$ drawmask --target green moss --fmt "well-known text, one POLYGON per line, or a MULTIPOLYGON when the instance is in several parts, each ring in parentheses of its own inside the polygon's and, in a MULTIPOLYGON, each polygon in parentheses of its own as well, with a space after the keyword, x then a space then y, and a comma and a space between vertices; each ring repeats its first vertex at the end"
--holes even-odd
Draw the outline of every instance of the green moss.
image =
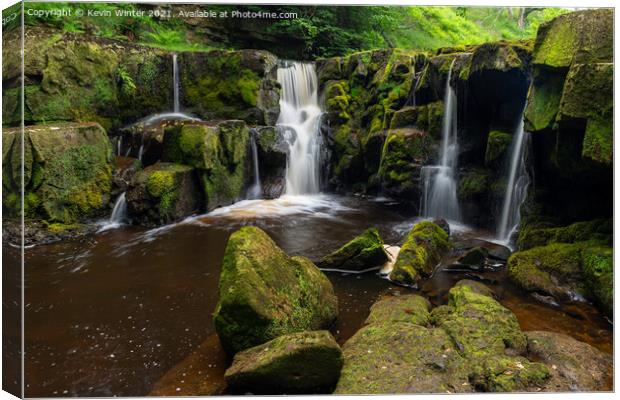
POLYGON ((598 241, 604 244, 611 244, 613 236, 613 223, 611 219, 597 219, 597 220, 578 222, 565 227, 539 227, 526 225, 520 229, 518 241, 517 243, 520 250, 525 250, 534 247, 556 242, 563 243, 571 243, 583 241, 594 240, 598 241))
POLYGON ((467 200, 475 198, 476 196, 483 195, 489 191, 488 187, 489 175, 488 171, 481 169, 476 169, 467 172, 459 182, 458 187, 458 196, 460 199, 467 200))
POLYGON ((613 271, 613 248, 602 246, 594 246, 590 247, 586 247, 582 253, 583 275, 585 279, 586 287, 598 306, 609 316, 613 316, 613 288, 614 284, 613 271))
POLYGON ((553 127, 560 105, 564 84, 565 75, 561 72, 557 73, 547 73, 542 70, 535 72, 534 84, 530 91, 528 98, 528 102, 525 114, 526 128, 528 131, 535 132, 553 127))
POLYGON ((389 260, 384 248, 383 241, 376 228, 370 228, 360 235, 356 237, 334 252, 324 257, 319 261, 318 266, 323 269, 333 269, 359 271, 366 270, 372 268, 379 267, 389 260))
POLYGON ((434 223, 427 221, 423 221, 414 226, 407 236, 396 261, 392 272, 390 275, 390 279, 404 284, 415 285, 423 278, 431 275, 435 267, 440 260, 443 254, 448 251, 451 247, 447 233, 434 223))
POLYGON ((505 157, 508 149, 512 140, 512 134, 499 131, 493 130, 490 131, 488 136, 486 149, 485 156, 485 165, 489 166, 489 165, 497 163, 502 161, 505 157))

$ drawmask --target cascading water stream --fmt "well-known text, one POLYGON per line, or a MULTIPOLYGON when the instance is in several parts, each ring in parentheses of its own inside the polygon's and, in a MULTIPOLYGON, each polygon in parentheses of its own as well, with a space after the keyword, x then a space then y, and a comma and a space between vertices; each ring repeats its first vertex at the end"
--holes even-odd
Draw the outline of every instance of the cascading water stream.
POLYGON ((260 177, 259 164, 257 146, 255 137, 252 134, 250 143, 252 156, 253 168, 254 181, 248 192, 248 199, 259 199, 262 195, 262 187, 260 177))
POLYGON ((283 66, 279 67, 277 73, 277 78, 282 88, 280 103, 280 114, 276 124, 283 129, 289 145, 286 174, 286 195, 317 194, 320 190, 320 161, 321 139, 319 134, 320 120, 322 113, 318 99, 318 88, 316 71, 313 64, 296 62, 286 62, 283 66))
POLYGON ((508 243, 518 227, 520 220, 520 207, 526 198, 528 186, 530 182, 526 166, 526 153, 529 142, 529 136, 524 127, 524 119, 522 114, 519 121, 519 124, 514 134, 510 149, 510 161, 508 173, 508 179, 502 208, 501 215, 497 229, 497 238, 501 241, 508 243))
POLYGON ((127 210, 126 193, 124 192, 119 195, 114 205, 110 220, 111 223, 117 223, 119 224, 125 222, 127 219, 127 210))
POLYGON ((457 186, 454 174, 456 167, 458 153, 457 130, 457 113, 456 94, 450 83, 455 59, 452 63, 447 76, 444 100, 444 112, 442 130, 442 142, 439 165, 422 167, 421 178, 423 183, 422 208, 421 212, 424 217, 444 218, 453 221, 460 221, 460 210, 457 197, 457 186))

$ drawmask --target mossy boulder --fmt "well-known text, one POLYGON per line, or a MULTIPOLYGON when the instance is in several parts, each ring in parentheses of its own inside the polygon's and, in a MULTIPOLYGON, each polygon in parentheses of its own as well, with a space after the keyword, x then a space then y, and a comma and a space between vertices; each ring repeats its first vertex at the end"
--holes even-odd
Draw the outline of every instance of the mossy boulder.
POLYGON ((21 152, 22 133, 20 128, 3 129, 3 208, 8 216, 18 216, 21 210, 20 191, 22 162, 24 171, 24 216, 28 219, 43 220, 49 223, 71 224, 101 215, 105 212, 109 201, 113 166, 111 144, 105 131, 98 123, 57 123, 57 124, 25 126, 23 139, 24 143, 23 158, 21 152))
POLYGON ((605 314, 611 315, 613 311, 613 249, 596 241, 570 243, 554 243, 514 253, 510 258, 507 265, 509 279, 525 290, 550 295, 561 301, 572 300, 577 296, 584 296, 594 301, 605 314))
POLYGON ((283 335, 261 345, 240 352, 235 355, 231 367, 226 371, 225 378, 228 390, 234 393, 273 394, 305 394, 330 393, 338 380, 343 362, 341 349, 328 331, 309 331, 283 335))
POLYGON ((596 219, 596 220, 577 222, 564 227, 550 227, 531 225, 524 226, 520 229, 517 243, 519 250, 526 250, 533 247, 542 246, 552 243, 572 243, 582 241, 594 240, 604 244, 611 245, 613 241, 613 220, 609 219, 596 219))
POLYGON ((217 123, 193 123, 167 128, 164 135, 164 147, 163 160, 186 165, 196 168, 201 184, 208 211, 218 207, 231 204, 242 196, 244 188, 248 180, 247 173, 249 141, 249 129, 243 121, 237 120, 230 120, 217 123))
POLYGON ((526 331, 528 343, 528 356, 538 359, 549 367, 551 377, 543 388, 544 391, 555 392, 582 391, 608 391, 612 389, 613 375, 613 359, 612 355, 605 353, 586 343, 580 342, 569 336, 560 333, 540 331, 526 331))
POLYGON ((495 130, 491 130, 488 135, 485 157, 485 165, 490 167, 493 166, 499 166, 505 159, 512 140, 512 134, 495 130))
POLYGON ((390 280, 403 284, 416 286, 420 280, 431 275, 435 267, 440 261, 443 254, 450 250, 451 246, 448 234, 442 229, 434 223, 428 221, 424 221, 415 225, 408 234, 396 260, 393 270, 390 275, 390 280))
POLYGON ((481 391, 538 391, 549 377, 548 369, 545 365, 526 359, 527 338, 521 330, 515 315, 481 290, 473 290, 470 284, 459 284, 450 290, 448 304, 437 307, 429 313, 430 307, 427 300, 417 295, 393 296, 381 300, 373 305, 365 326, 343 345, 344 365, 335 393, 346 394, 451 393, 481 391))
POLYGON ((175 222, 203 210, 203 199, 196 170, 190 166, 178 164, 161 162, 150 166, 138 172, 133 178, 126 193, 126 199, 128 206, 128 213, 134 221, 147 226, 153 226, 175 222))
POLYGON ((384 243, 377 229, 371 228, 360 235, 356 237, 337 250, 321 259, 317 264, 318 268, 325 269, 355 271, 363 271, 371 269, 375 269, 383 265, 389 258, 384 248, 384 243))
POLYGON ((276 78, 277 60, 274 55, 266 51, 256 50, 222 51, 217 50, 208 52, 186 52, 179 54, 180 79, 183 89, 183 105, 204 119, 240 119, 253 124, 274 125, 279 113, 279 98, 280 88, 276 78))
POLYGON ((256 227, 244 227, 232 234, 226 247, 219 286, 220 298, 214 314, 215 328, 226 351, 233 353, 258 345, 285 334, 328 327, 336 318, 338 311, 338 303, 331 284, 325 275, 308 259, 301 257, 290 257, 283 252, 264 231, 256 227))

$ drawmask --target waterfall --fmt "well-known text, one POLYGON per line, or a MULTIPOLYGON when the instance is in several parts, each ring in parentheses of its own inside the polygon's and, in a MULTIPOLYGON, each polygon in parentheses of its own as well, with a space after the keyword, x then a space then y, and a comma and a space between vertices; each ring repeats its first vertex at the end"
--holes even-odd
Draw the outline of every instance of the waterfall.
POLYGON ((174 113, 180 113, 179 87, 179 77, 178 68, 177 55, 175 52, 172 56, 173 62, 173 88, 174 106, 174 110, 173 108, 174 113))
POLYGON ((114 205, 112 213, 109 222, 113 224, 119 224, 125 222, 127 219, 127 205, 125 197, 125 191, 118 196, 118 197, 114 205))
POLYGON ((280 103, 280 113, 277 123, 283 130, 289 144, 286 172, 286 184, 285 195, 297 195, 318 193, 320 189, 320 155, 321 139, 319 134, 321 111, 318 101, 318 88, 316 71, 313 64, 296 62, 287 62, 277 70, 277 78, 282 88, 280 103))
POLYGON ((258 155, 256 140, 254 135, 252 135, 250 143, 251 147, 253 166, 253 170, 254 180, 253 184, 250 188, 248 194, 249 199, 259 199, 262 195, 262 188, 260 178, 258 155))
POLYGON ((121 156, 122 146, 122 135, 120 135, 118 136, 117 145, 117 156, 121 156))
POLYGON ((408 100, 406 105, 414 107, 416 107, 416 98, 415 93, 418 87, 420 79, 422 75, 422 72, 418 72, 420 73, 414 74, 415 79, 415 83, 414 83, 410 92, 408 100))
POLYGON ((451 65, 447 76, 444 99, 444 111, 442 129, 442 144, 440 154, 440 165, 424 166, 421 171, 421 177, 423 184, 422 204, 421 211, 423 216, 442 218, 455 221, 460 221, 460 211, 457 196, 457 185, 454 175, 456 167, 458 152, 457 129, 457 114, 456 93, 450 84, 455 58, 451 65))
POLYGON ((510 162, 508 172, 508 179, 499 224, 497 228, 497 236, 499 240, 509 242, 511 237, 518 227, 520 220, 520 207, 526 198, 528 186, 530 182, 526 166, 526 152, 529 142, 529 135, 524 129, 524 119, 522 114, 520 118, 518 127, 513 136, 509 155, 510 162))

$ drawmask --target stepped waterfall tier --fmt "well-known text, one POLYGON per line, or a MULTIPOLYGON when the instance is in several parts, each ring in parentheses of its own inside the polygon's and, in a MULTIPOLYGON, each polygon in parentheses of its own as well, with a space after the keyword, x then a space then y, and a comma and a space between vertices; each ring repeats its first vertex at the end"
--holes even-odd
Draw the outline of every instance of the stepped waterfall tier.
POLYGON ((253 199, 257 199, 261 197, 262 193, 262 188, 261 184, 260 175, 258 153, 255 135, 252 135, 250 140, 252 165, 253 183, 249 189, 248 194, 248 198, 253 199))
POLYGON ((497 238, 508 243, 519 225, 520 219, 520 207, 525 200, 527 195, 527 191, 530 181, 527 169, 526 162, 527 150, 529 142, 529 135, 525 130, 523 116, 521 116, 517 129, 514 133, 512 142, 510 146, 509 159, 509 165, 506 188, 501 213, 497 230, 497 238))
POLYGON ((320 120, 322 113, 318 100, 318 87, 316 71, 314 64, 286 61, 284 65, 278 68, 277 77, 282 89, 280 101, 280 115, 276 124, 284 131, 289 144, 289 153, 287 161, 285 194, 290 195, 315 194, 320 192, 320 164, 321 138, 319 134, 320 120))
POLYGON ((454 175, 457 164, 458 151, 457 128, 457 99, 455 91, 451 85, 452 73, 456 57, 452 62, 446 79, 444 101, 444 113, 442 125, 442 138, 440 154, 440 165, 426 166, 421 169, 421 177, 423 184, 422 209, 421 214, 425 217, 432 217, 443 218, 454 221, 460 221, 461 217, 457 194, 457 183, 454 175))

